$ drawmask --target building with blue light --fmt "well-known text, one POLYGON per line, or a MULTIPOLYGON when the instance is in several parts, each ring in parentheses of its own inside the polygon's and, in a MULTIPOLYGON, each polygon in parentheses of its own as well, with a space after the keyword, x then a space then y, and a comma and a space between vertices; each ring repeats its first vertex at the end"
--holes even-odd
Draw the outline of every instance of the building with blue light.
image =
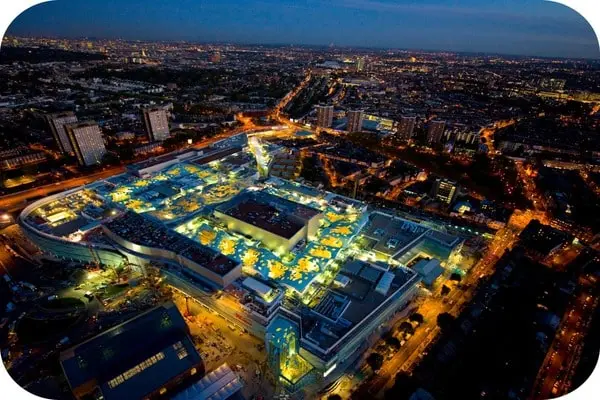
MULTIPOLYGON (((461 251, 462 239, 427 226, 372 210, 365 203, 290 181, 258 174, 256 151, 245 147, 243 138, 201 151, 180 152, 133 168, 128 172, 41 200, 27 207, 19 217, 19 222, 27 236, 45 252, 57 258, 113 267, 125 264, 144 272, 147 265, 159 266, 168 285, 220 315, 232 324, 264 340, 272 368, 288 391, 294 392, 309 384, 325 385, 340 376, 384 331, 388 322, 415 297, 422 277, 409 268, 418 257, 437 258, 443 263, 461 251)), ((260 151, 273 151, 265 145, 260 151)))

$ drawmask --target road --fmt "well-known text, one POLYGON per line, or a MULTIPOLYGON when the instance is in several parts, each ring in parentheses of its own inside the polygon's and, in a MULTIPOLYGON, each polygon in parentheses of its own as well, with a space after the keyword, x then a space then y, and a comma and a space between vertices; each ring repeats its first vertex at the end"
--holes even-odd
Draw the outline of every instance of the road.
POLYGON ((535 210, 540 212, 546 214, 548 207, 547 203, 543 195, 540 193, 534 180, 534 172, 530 169, 526 169, 522 161, 515 161, 515 166, 519 177, 523 183, 524 191, 525 196, 533 202, 534 208, 535 210))
POLYGON ((304 89, 309 83, 312 76, 310 69, 306 75, 304 80, 295 88, 291 91, 277 104, 273 110, 272 115, 277 119, 281 118, 280 114, 283 109, 292 101, 294 97, 300 93, 300 91, 304 89))
POLYGON ((30 199, 35 198, 39 198, 87 184, 99 179, 104 179, 126 171, 124 166, 106 168, 101 171, 55 183, 34 188, 13 194, 0 197, 0 208, 10 212, 23 208, 30 199))
MULTIPOLYGON (((308 85, 312 76, 309 70, 304 80, 293 90, 289 93, 276 105, 271 114, 272 118, 274 118, 280 124, 299 129, 311 131, 311 130, 306 128, 304 125, 292 122, 287 118, 282 115, 281 112, 293 99, 296 95, 308 85)), ((329 128, 318 127, 318 131, 324 131, 333 135, 340 135, 342 132, 329 128)))
POLYGON ((406 343, 390 360, 386 361, 373 379, 362 382, 352 395, 352 399, 360 399, 370 397, 382 397, 385 391, 393 385, 395 376, 400 371, 410 372, 419 361, 429 346, 436 338, 439 333, 437 325, 437 316, 441 313, 447 312, 454 316, 458 315, 471 300, 477 289, 479 280, 486 275, 493 273, 496 263, 505 251, 511 248, 517 241, 519 232, 523 223, 523 215, 518 215, 518 220, 511 219, 506 228, 499 230, 489 244, 486 253, 461 281, 461 288, 456 287, 446 296, 442 298, 438 295, 426 298, 417 311, 424 316, 424 323, 416 329, 415 333, 406 343))
POLYGON ((495 155, 497 151, 495 147, 494 140, 494 135, 497 130, 510 126, 517 122, 514 120, 507 120, 505 121, 498 121, 494 123, 492 127, 485 127, 480 130, 480 137, 486 139, 486 145, 488 146, 489 154, 491 155, 495 155))
POLYGON ((590 177, 588 172, 584 169, 580 169, 579 173, 581 177, 584 181, 596 194, 596 195, 600 196, 600 188, 590 177))
MULTIPOLYGON (((0 208, 12 212, 17 211, 25 207, 30 199, 36 199, 56 193, 64 191, 88 184, 100 179, 105 179, 118 174, 125 172, 126 168, 125 166, 106 167, 101 171, 55 183, 34 188, 13 194, 0 197, 0 208)), ((249 119, 242 121, 243 126, 234 130, 223 133, 194 144, 191 148, 198 149, 203 148, 219 140, 225 139, 256 127, 249 119)))
POLYGON ((553 342, 539 371, 531 398, 537 400, 553 398, 567 393, 571 388, 571 380, 578 362, 583 346, 583 339, 598 303, 598 297, 593 294, 594 285, 588 276, 582 275, 579 280, 580 291, 569 306, 566 311, 553 342))
POLYGON ((306 130, 315 133, 316 130, 325 132, 337 136, 347 134, 343 132, 330 128, 319 127, 314 130, 306 127, 305 125, 293 122, 282 115, 282 111, 294 98, 297 95, 308 85, 312 76, 310 69, 306 75, 305 79, 294 89, 285 96, 274 108, 270 115, 274 119, 281 125, 286 125, 289 129, 306 130))
POLYGON ((382 397, 385 391, 393 385, 396 374, 402 371, 410 371, 414 365, 418 362, 429 346, 435 339, 439 333, 439 328, 437 324, 437 316, 441 313, 448 312, 456 316, 462 305, 466 303, 474 291, 473 286, 467 290, 455 289, 446 297, 442 299, 438 296, 427 298, 417 311, 424 317, 424 321, 416 330, 414 334, 395 355, 382 366, 373 379, 365 381, 352 395, 352 399, 361 399, 369 397, 382 397))
POLYGON ((469 273, 461 284, 462 288, 454 288, 450 294, 443 298, 436 296, 427 298, 419 308, 417 312, 423 315, 424 321, 416 330, 414 334, 406 343, 390 360, 386 361, 373 380, 364 382, 353 395, 352 399, 360 399, 371 396, 381 397, 385 391, 393 385, 395 376, 399 371, 410 371, 416 364, 439 333, 439 328, 437 324, 437 316, 442 313, 447 312, 455 316, 459 314, 462 309, 471 299, 476 290, 478 278, 484 274, 490 273, 498 258, 492 254, 481 260, 469 273))

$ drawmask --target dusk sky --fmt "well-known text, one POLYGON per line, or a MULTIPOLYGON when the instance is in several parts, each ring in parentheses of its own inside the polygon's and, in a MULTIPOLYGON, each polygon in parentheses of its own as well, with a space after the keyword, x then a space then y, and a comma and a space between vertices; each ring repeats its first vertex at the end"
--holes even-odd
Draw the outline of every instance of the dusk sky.
POLYGON ((328 45, 463 51, 550 56, 600 58, 599 46, 593 31, 585 19, 574 11, 561 5, 539 0, 275 0, 60 0, 39 5, 27 11, 14 21, 7 34, 18 35, 115 38, 148 40, 181 40, 209 42, 328 45))

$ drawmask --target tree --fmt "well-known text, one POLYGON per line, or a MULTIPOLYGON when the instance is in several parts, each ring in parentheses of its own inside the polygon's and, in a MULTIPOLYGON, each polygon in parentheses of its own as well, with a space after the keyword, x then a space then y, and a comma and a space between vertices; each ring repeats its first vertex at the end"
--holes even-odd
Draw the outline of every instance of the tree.
POLYGON ((400 342, 396 337, 390 336, 385 339, 386 344, 390 347, 396 351, 400 349, 401 345, 400 346, 400 342))
POLYGON ((116 150, 121 160, 128 161, 129 161, 133 159, 135 155, 134 150, 134 144, 130 141, 126 141, 126 142, 118 146, 116 150))
POLYGON ((382 355, 374 352, 369 355, 366 360, 367 364, 370 366, 373 371, 377 371, 382 367, 384 359, 382 355))
POLYGON ((417 312, 414 312, 409 318, 410 321, 412 322, 416 322, 420 324, 424 323, 424 319, 423 315, 417 312))
POLYGON ((450 280, 454 281, 459 282, 462 280, 462 276, 460 274, 456 273, 452 273, 450 277, 450 280))
POLYGON ((102 159, 102 164, 109 165, 118 165, 120 162, 119 157, 113 152, 108 152, 106 153, 105 153, 102 159))
POLYGON ((46 164, 49 169, 58 169, 70 163, 71 160, 68 160, 67 156, 61 155, 59 157, 55 159, 56 158, 51 157, 47 160, 46 164))
POLYGON ((411 323, 406 321, 403 321, 399 326, 399 331, 409 334, 414 334, 414 329, 411 323))
POLYGON ((450 288, 445 285, 443 285, 441 289, 441 295, 444 296, 445 296, 450 293, 450 288))
POLYGON ((369 132, 351 132, 346 137, 349 141, 359 146, 369 148, 376 146, 380 144, 381 138, 377 134, 369 132))
POLYGON ((418 389, 418 385, 414 378, 404 373, 398 373, 395 378, 394 385, 389 390, 385 392, 385 399, 396 400, 405 400, 409 399, 414 392, 418 389))
POLYGON ((442 313, 440 313, 437 318, 437 325, 443 330, 449 330, 454 324, 456 320, 456 318, 450 314, 446 312, 442 313))

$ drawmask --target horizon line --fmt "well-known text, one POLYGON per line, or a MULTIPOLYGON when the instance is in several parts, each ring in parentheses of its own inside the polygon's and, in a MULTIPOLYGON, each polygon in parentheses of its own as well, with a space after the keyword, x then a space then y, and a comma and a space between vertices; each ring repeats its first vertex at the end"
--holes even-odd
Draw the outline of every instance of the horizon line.
POLYGON ((438 49, 416 48, 381 46, 335 45, 334 43, 328 44, 289 43, 261 42, 225 41, 203 41, 199 39, 136 39, 117 37, 81 36, 39 35, 16 35, 7 33, 0 43, 0 47, 6 38, 56 39, 69 40, 89 40, 93 41, 104 40, 110 40, 128 42, 167 43, 177 43, 200 44, 251 46, 296 47, 317 47, 333 49, 344 49, 390 51, 410 51, 432 53, 445 53, 496 56, 513 57, 523 57, 560 60, 571 60, 600 61, 600 53, 597 58, 585 57, 574 57, 524 54, 480 51, 472 50, 458 50, 438 49))

